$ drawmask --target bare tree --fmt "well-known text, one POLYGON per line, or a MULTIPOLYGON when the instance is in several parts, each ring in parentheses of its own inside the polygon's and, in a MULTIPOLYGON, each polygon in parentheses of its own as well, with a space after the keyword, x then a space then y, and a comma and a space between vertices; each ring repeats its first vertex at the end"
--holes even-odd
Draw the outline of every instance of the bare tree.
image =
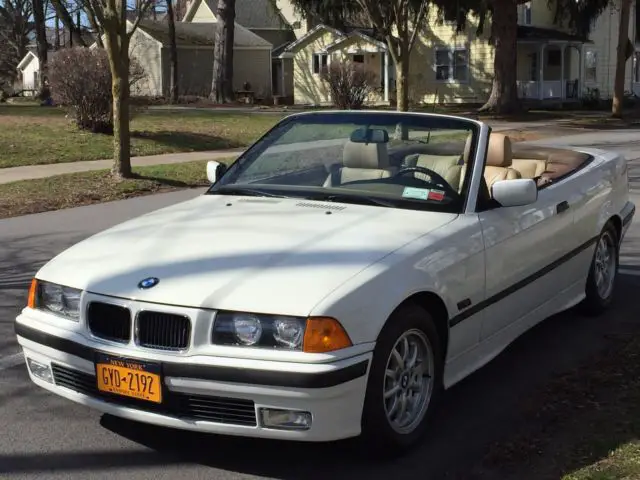
POLYGON ((73 46, 87 46, 80 29, 80 25, 76 25, 73 20, 72 15, 67 7, 62 0, 49 0, 56 14, 56 19, 60 19, 66 30, 70 32, 71 42, 73 46))
POLYGON ((27 49, 29 42, 29 37, 32 32, 34 27, 31 19, 33 11, 31 0, 4 0, 0 2, 0 88, 4 89, 11 90, 17 77, 17 66, 20 61, 27 53, 27 49))
POLYGON ((225 103, 233 101, 234 97, 233 88, 233 55, 235 15, 235 0, 218 0, 218 10, 217 21, 215 25, 216 30, 214 44, 213 78, 210 99, 217 103, 225 103))
POLYGON ((48 45, 46 31, 45 0, 32 0, 36 38, 37 54, 40 72, 38 90, 39 88, 39 95, 43 101, 48 95, 46 92, 45 84, 47 75, 47 69, 48 45))
POLYGON ((175 22, 175 17, 173 5, 174 0, 166 0, 167 8, 167 17, 169 29, 169 35, 170 47, 169 51, 170 63, 170 103, 178 103, 178 64, 176 39, 175 22))
POLYGON ((626 68, 626 64, 629 57, 629 37, 628 39, 631 7, 631 0, 620 0, 620 7, 617 51, 613 101, 612 106, 612 116, 618 118, 622 117, 623 110, 624 92, 626 68))
POLYGON ((86 0, 89 11, 94 15, 104 31, 105 47, 109 60, 112 82, 113 111, 114 135, 114 162, 111 173, 117 178, 126 178, 132 176, 130 153, 130 65, 129 48, 131 38, 152 2, 152 0, 142 0, 130 29, 128 29, 126 0, 86 0))

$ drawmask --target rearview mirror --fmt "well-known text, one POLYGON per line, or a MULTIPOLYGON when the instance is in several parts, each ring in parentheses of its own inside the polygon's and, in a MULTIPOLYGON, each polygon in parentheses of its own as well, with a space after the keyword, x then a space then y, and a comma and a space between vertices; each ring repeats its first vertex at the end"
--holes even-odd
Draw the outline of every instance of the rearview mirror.
POLYGON ((225 164, 215 161, 208 161, 206 169, 207 171, 207 178, 211 184, 215 184, 226 171, 227 168, 225 164))
POLYGON ((350 136, 350 141, 356 143, 389 143, 389 137, 388 133, 385 129, 377 128, 360 128, 352 132, 350 136))
POLYGON ((536 182, 532 179, 514 179, 497 181, 492 185, 492 196, 502 207, 522 206, 531 204, 537 201, 538 193, 536 182))

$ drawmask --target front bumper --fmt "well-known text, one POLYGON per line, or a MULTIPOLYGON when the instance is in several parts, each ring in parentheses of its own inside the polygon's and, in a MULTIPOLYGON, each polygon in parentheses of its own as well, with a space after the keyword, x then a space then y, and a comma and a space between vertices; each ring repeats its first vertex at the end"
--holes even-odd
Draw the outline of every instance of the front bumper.
POLYGON ((303 441, 331 441, 360 435, 360 423, 371 353, 364 354, 329 364, 307 364, 253 360, 251 366, 244 362, 241 368, 230 366, 228 360, 202 356, 181 358, 172 357, 148 359, 142 352, 131 350, 126 352, 88 340, 84 336, 37 321, 22 314, 16 320, 15 328, 18 340, 26 357, 52 369, 53 384, 35 376, 29 369, 29 375, 34 383, 65 398, 115 416, 167 427, 229 435, 303 441), (98 392, 96 382, 95 358, 98 353, 160 363, 165 394, 161 405, 98 392), (311 427, 307 430, 284 430, 264 426, 259 411, 263 408, 310 412, 312 417, 311 427))

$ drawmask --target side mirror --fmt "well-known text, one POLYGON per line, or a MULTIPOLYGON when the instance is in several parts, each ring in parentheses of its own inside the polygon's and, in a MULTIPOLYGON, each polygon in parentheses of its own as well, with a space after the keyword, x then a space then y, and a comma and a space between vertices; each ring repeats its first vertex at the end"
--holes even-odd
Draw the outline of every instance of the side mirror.
POLYGON ((224 164, 216 161, 208 161, 206 169, 207 173, 207 178, 211 184, 215 184, 226 171, 228 167, 224 164))
POLYGON ((522 206, 531 204, 537 201, 538 193, 536 182, 532 179, 514 179, 497 181, 492 185, 492 196, 502 207, 522 206))

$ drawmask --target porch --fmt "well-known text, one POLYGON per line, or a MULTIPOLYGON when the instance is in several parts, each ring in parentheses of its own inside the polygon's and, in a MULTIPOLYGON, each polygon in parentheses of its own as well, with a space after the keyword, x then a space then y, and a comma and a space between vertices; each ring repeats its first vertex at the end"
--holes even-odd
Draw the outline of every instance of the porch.
POLYGON ((557 100, 576 100, 580 98, 583 87, 583 66, 584 42, 577 38, 563 32, 532 27, 520 28, 518 43, 517 77, 518 97, 524 100, 536 100, 540 101, 557 100))

